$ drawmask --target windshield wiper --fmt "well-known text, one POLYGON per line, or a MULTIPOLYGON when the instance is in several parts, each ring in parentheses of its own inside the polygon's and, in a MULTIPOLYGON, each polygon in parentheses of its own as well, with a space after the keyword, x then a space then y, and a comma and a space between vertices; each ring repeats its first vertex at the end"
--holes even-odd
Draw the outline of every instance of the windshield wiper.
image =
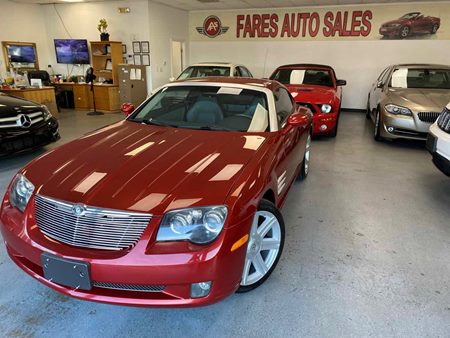
POLYGON ((169 124, 158 121, 151 118, 147 119, 142 120, 143 123, 150 125, 162 126, 166 126, 176 128, 178 128, 178 125, 169 124))
POLYGON ((232 129, 220 126, 216 126, 206 125, 207 126, 191 127, 194 128, 202 130, 220 131, 238 131, 232 129))

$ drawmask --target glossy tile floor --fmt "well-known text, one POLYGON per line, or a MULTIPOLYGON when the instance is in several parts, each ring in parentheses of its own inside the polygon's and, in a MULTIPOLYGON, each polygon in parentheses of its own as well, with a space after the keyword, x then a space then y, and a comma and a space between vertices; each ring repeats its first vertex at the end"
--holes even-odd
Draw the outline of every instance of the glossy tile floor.
MULTIPOLYGON (((221 337, 243 336, 262 337, 283 336, 328 337, 450 337, 450 180, 435 169, 422 143, 401 142, 376 144, 372 137, 372 125, 359 113, 342 113, 338 138, 314 141, 310 176, 304 183, 295 182, 283 211, 287 227, 285 251, 277 268, 265 285, 247 294, 234 295, 222 302, 205 308, 183 309, 151 309, 111 306, 72 299, 52 291, 26 275, 9 260, 2 245, 0 249, 0 332, 2 336, 16 337, 73 336, 108 337, 159 336, 192 337, 202 336, 221 337)), ((60 120, 62 139, 59 144, 66 142, 88 131, 120 119, 121 114, 89 117, 82 113, 65 112, 60 120)), ((42 152, 41 151, 0 160, 0 195, 18 168, 42 152)))

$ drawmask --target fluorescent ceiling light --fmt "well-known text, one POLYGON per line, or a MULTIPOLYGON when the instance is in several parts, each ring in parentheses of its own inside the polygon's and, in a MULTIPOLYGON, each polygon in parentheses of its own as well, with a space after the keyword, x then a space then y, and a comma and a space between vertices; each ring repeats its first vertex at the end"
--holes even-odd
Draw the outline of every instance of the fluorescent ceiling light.
POLYGON ((85 0, 59 0, 62 2, 82 2, 85 0))

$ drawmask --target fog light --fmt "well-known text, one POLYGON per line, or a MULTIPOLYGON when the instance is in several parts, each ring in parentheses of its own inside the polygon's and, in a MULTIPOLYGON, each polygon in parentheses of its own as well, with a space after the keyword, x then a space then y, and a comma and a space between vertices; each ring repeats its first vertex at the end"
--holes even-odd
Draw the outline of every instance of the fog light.
POLYGON ((320 126, 320 130, 323 131, 325 131, 327 128, 328 127, 324 124, 320 126))
POLYGON ((191 298, 197 298, 206 297, 210 292, 212 282, 211 281, 207 281, 205 282, 195 283, 191 284, 191 290, 190 292, 191 298))
POLYGON ((393 128, 395 127, 390 126, 387 128, 388 132, 392 133, 392 131, 393 133, 395 129, 393 128))

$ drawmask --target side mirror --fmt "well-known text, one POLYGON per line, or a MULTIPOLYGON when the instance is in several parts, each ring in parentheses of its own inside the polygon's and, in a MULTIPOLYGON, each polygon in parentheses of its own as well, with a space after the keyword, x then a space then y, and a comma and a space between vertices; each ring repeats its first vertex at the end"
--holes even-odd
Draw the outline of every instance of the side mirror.
POLYGON ((309 123, 309 119, 308 115, 304 114, 296 113, 294 113, 290 115, 287 120, 287 124, 294 127, 300 127, 305 126, 309 123))
POLYGON ((121 112, 127 117, 132 114, 135 108, 133 104, 131 103, 123 103, 121 106, 121 112))
POLYGON ((171 82, 175 81, 175 78, 174 77, 170 77, 169 80, 171 82))
POLYGON ((336 85, 339 86, 345 86, 347 84, 346 80, 345 80, 340 79, 336 81, 336 85))
POLYGON ((378 81, 376 87, 379 88, 383 88, 384 87, 384 83, 382 81, 378 81))

